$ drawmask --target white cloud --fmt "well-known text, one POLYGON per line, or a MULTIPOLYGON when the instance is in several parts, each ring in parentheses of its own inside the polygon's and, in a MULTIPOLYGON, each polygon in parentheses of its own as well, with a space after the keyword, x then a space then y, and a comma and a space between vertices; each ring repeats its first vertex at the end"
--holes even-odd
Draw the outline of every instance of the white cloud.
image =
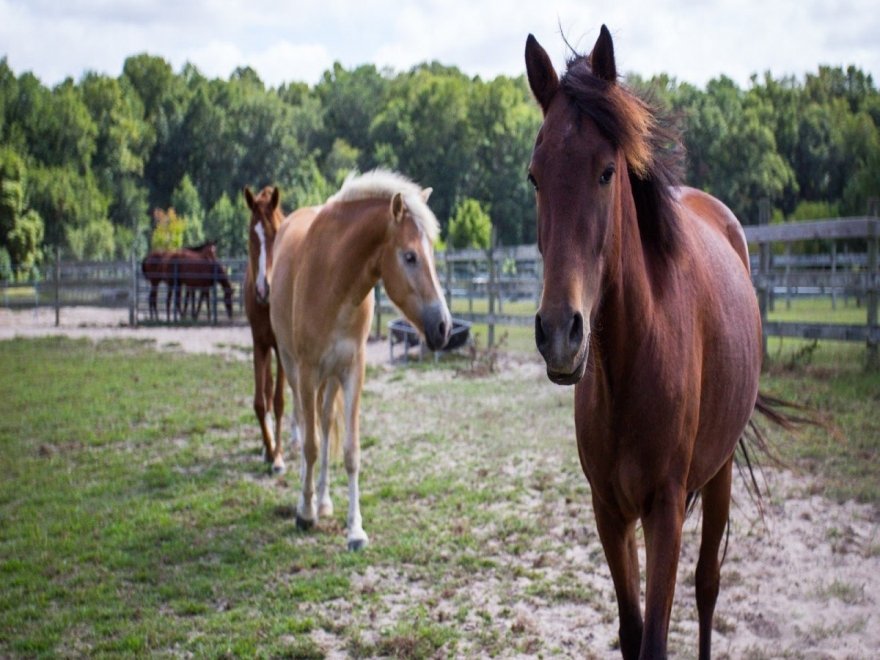
POLYGON ((763 0, 657 0, 648 7, 642 0, 622 0, 601 5, 574 0, 539 3, 512 3, 502 0, 365 0, 355 4, 349 0, 299 1, 281 4, 270 0, 73 0, 0 0, 0 56, 7 55, 14 71, 32 70, 47 84, 55 84, 68 75, 78 78, 87 68, 118 76, 126 57, 144 51, 164 57, 178 70, 188 59, 207 75, 225 77, 238 66, 252 65, 268 85, 297 80, 314 83, 336 59, 348 68, 369 62, 402 71, 428 59, 460 67, 464 72, 489 78, 499 74, 518 75, 524 71, 523 50, 527 33, 534 33, 560 69, 568 53, 559 29, 582 52, 590 49, 603 22, 612 30, 620 69, 647 76, 661 72, 701 85, 724 72, 744 86, 750 74, 769 70, 777 76, 815 71, 819 64, 844 65, 852 63, 880 79, 880 17, 875 0, 804 0, 798 3, 776 3, 763 0))

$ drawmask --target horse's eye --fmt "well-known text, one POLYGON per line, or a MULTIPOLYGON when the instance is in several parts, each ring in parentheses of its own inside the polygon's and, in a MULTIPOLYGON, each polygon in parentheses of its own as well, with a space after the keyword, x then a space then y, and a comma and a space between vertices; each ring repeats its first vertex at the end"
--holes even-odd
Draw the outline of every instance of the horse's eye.
POLYGON ((535 191, 539 190, 538 189, 538 185, 537 182, 535 178, 532 174, 533 173, 529 172, 527 178, 528 182, 532 185, 535 191))
POLYGON ((600 177, 599 182, 602 185, 606 185, 610 183, 612 179, 616 169, 612 166, 608 166, 604 171, 600 177))
POLYGON ((414 266, 418 262, 418 258, 415 252, 411 251, 406 251, 403 255, 404 262, 410 266, 414 266))

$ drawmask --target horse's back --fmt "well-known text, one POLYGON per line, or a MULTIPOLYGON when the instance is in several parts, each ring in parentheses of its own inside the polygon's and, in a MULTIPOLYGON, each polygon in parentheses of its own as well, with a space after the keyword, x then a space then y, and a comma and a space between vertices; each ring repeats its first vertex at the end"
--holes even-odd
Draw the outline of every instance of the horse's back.
POLYGON ((718 199, 702 191, 688 187, 680 187, 679 192, 680 203, 708 226, 716 230, 727 239, 733 249, 748 271, 750 270, 747 241, 741 224, 731 210, 718 199))

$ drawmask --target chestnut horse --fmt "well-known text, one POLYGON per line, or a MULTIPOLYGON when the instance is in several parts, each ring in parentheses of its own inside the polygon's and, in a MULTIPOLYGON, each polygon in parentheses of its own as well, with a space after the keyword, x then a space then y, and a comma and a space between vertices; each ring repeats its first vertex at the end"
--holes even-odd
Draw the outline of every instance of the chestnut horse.
POLYGON ((525 49, 528 83, 544 114, 527 174, 537 193, 538 245, 544 261, 543 291, 535 323, 536 343, 552 383, 574 385, 575 423, 580 464, 590 484, 596 522, 618 598, 620 648, 625 658, 664 658, 686 507, 695 494, 702 497, 703 524, 696 578, 700 658, 710 657, 712 619, 719 589, 719 549, 728 521, 734 451, 754 411, 765 412, 769 400, 757 394, 762 360, 761 321, 750 277, 746 239, 736 216, 715 197, 677 184, 682 152, 678 138, 659 115, 618 81, 611 36, 604 26, 590 56, 573 56, 560 80, 545 51, 530 34, 525 49), (640 604, 640 574, 635 530, 639 520, 643 526, 647 560, 644 622, 640 604))
POLYGON ((299 529, 311 528, 319 518, 333 514, 327 471, 328 437, 334 400, 341 386, 344 402, 344 462, 348 477, 347 547, 354 551, 369 543, 363 528, 359 500, 359 405, 365 370, 365 346, 373 315, 375 286, 381 278, 388 296, 424 337, 432 351, 444 347, 453 324, 435 271, 432 245, 438 234, 438 222, 426 203, 431 190, 424 190, 399 174, 379 170, 350 178, 323 206, 300 209, 287 218, 277 235, 269 296, 271 320, 286 375, 292 388, 302 440, 302 487, 295 520, 299 529), (316 499, 313 471, 318 454, 316 419, 321 419, 321 462, 316 499))
POLYGON ((273 250, 275 238, 283 220, 279 189, 267 186, 255 197, 248 187, 244 187, 244 196, 251 212, 248 231, 248 261, 244 284, 244 305, 253 340, 253 358, 255 389, 253 406, 261 429, 264 460, 271 465, 274 473, 282 473, 285 469, 281 436, 281 427, 284 408, 284 372, 270 320, 269 303, 269 278, 273 265, 273 250), (275 379, 272 374, 272 354, 274 350, 276 361, 275 379))
MULTIPOLYGON (((167 288, 166 303, 166 321, 171 319, 170 307, 172 295, 175 290, 175 284, 172 271, 169 267, 169 257, 173 250, 151 251, 142 261, 142 273, 151 286, 148 298, 149 306, 149 320, 158 320, 157 297, 159 285, 164 282, 167 288)), ((184 249, 210 256, 216 259, 216 245, 212 240, 199 245, 185 247, 184 249)), ((176 309, 177 314, 182 316, 184 312, 180 306, 179 296, 176 309)))
POLYGON ((192 317, 197 320, 202 303, 207 301, 212 286, 217 283, 224 288, 224 302, 229 318, 232 318, 233 304, 233 291, 225 271, 217 258, 216 247, 213 242, 207 242, 199 246, 187 247, 169 251, 152 251, 142 262, 142 272, 151 285, 149 296, 149 311, 150 319, 158 319, 157 300, 158 286, 163 282, 167 285, 166 308, 166 321, 171 319, 170 305, 173 292, 176 312, 181 318, 186 314, 188 303, 192 300, 192 317), (181 304, 181 291, 183 284, 189 288, 182 308, 181 304), (193 293, 199 293, 198 301, 194 299, 193 293))

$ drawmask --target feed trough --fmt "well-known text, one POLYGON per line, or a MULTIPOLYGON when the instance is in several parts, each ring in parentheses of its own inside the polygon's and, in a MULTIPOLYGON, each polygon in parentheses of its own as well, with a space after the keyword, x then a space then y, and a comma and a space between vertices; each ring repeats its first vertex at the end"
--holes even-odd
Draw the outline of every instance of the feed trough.
MULTIPOLYGON (((403 343, 404 351, 404 360, 408 359, 408 349, 415 347, 420 347, 420 359, 425 348, 417 330, 405 319, 400 318, 392 320, 389 324, 389 341, 390 359, 394 360, 394 345, 403 343)), ((448 341, 442 350, 435 353, 440 353, 457 349, 467 344, 470 337, 470 322, 458 319, 452 319, 453 327, 448 341)))

